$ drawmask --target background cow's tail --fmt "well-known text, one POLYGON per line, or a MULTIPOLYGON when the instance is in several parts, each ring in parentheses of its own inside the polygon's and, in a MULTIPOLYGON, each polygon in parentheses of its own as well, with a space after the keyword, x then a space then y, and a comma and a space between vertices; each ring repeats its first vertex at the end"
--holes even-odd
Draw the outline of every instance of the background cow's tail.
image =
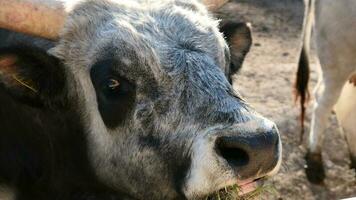
POLYGON ((310 41, 311 37, 314 18, 314 12, 315 0, 305 0, 305 15, 303 31, 302 35, 303 41, 302 51, 300 55, 298 68, 296 76, 295 88, 296 102, 299 98, 301 109, 301 114, 300 118, 301 128, 301 140, 302 142, 304 131, 304 120, 305 116, 306 104, 309 99, 309 93, 308 86, 310 70, 309 63, 310 41))

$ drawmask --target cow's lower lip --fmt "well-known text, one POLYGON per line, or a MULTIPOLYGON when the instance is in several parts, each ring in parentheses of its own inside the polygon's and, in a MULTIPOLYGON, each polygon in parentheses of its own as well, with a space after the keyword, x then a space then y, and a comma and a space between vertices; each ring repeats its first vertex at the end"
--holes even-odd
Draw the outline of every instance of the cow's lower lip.
POLYGON ((234 182, 230 182, 233 184, 227 184, 229 185, 233 185, 237 186, 238 195, 241 196, 245 195, 254 191, 261 186, 263 186, 264 182, 264 179, 262 178, 257 178, 259 179, 255 179, 241 180, 243 181, 239 180, 234 182))
POLYGON ((237 183, 239 190, 239 195, 245 195, 256 190, 259 186, 263 185, 263 180, 261 179, 257 179, 255 180, 250 180, 242 181, 238 181, 237 183))
POLYGON ((225 184, 218 188, 220 188, 220 189, 204 198, 202 199, 209 199, 207 200, 218 199, 225 199, 225 197, 227 197, 226 199, 233 199, 237 197, 237 196, 241 197, 248 196, 250 195, 248 194, 253 192, 264 184, 264 178, 260 178, 258 179, 250 179, 241 181, 241 180, 235 181, 230 180, 232 181, 225 182, 225 184))

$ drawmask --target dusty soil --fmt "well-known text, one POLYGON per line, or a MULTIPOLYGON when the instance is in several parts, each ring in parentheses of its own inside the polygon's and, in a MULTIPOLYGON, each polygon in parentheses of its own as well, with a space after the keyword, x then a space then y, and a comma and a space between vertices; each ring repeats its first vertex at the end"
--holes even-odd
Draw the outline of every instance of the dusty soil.
MULTIPOLYGON (((298 200, 305 199, 339 199, 356 196, 356 180, 355 171, 349 169, 350 162, 346 143, 338 128, 335 116, 330 116, 330 125, 325 136, 323 157, 327 175, 325 186, 318 186, 310 184, 307 180, 304 171, 305 164, 304 157, 306 150, 306 138, 309 131, 310 109, 309 105, 306 127, 306 133, 303 144, 299 143, 300 126, 298 122, 299 108, 294 102, 293 91, 294 74, 296 70, 301 43, 300 37, 302 28, 304 8, 302 0, 236 0, 227 4, 220 11, 219 17, 223 19, 231 19, 240 21, 251 22, 253 29, 253 45, 241 71, 235 78, 234 86, 256 110, 277 123, 280 131, 283 143, 283 164, 280 173, 270 180, 267 184, 273 184, 277 192, 273 195, 269 194, 263 195, 262 199, 294 199, 298 200)), ((312 68, 312 81, 311 88, 313 88, 317 79, 316 69, 318 65, 314 64, 312 68)))

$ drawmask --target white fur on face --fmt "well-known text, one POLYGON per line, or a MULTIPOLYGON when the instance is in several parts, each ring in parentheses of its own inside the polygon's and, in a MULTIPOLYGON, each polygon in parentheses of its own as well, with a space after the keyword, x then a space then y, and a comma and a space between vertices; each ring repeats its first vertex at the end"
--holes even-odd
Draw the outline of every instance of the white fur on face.
POLYGON ((226 180, 231 180, 234 176, 232 172, 227 172, 221 169, 222 167, 220 163, 224 162, 220 159, 224 159, 217 156, 214 149, 214 139, 210 138, 210 139, 205 136, 196 138, 196 143, 193 144, 192 152, 192 163, 191 168, 186 179, 187 181, 185 185, 183 190, 185 194, 188 199, 192 199, 211 193, 215 191, 224 184, 226 180))
MULTIPOLYGON (((267 172, 266 177, 270 177, 276 175, 280 169, 282 164, 282 152, 283 152, 282 148, 282 144, 280 141, 279 145, 278 150, 279 148, 279 159, 276 165, 273 170, 271 170, 268 174, 267 172)), ((279 140, 281 140, 280 138, 280 134, 279 136, 279 140)))

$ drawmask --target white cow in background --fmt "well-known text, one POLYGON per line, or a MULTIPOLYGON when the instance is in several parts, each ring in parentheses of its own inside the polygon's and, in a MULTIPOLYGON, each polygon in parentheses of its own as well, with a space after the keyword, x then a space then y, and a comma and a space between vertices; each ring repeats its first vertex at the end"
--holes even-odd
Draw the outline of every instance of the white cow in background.
POLYGON ((322 183, 325 177, 325 173, 323 168, 321 153, 324 133, 328 123, 328 118, 334 106, 337 104, 336 109, 337 116, 342 126, 346 133, 347 141, 349 146, 352 165, 355 169, 356 161, 356 91, 353 85, 348 84, 342 94, 343 85, 349 81, 355 81, 356 65, 356 0, 306 0, 307 14, 303 38, 304 42, 297 75, 296 88, 300 96, 302 108, 302 120, 304 119, 305 105, 308 98, 309 58, 309 51, 310 41, 313 25, 315 34, 317 54, 321 65, 318 83, 314 91, 315 99, 312 115, 311 128, 309 137, 308 152, 306 156, 306 160, 307 164, 306 173, 309 180, 314 183, 322 183))

